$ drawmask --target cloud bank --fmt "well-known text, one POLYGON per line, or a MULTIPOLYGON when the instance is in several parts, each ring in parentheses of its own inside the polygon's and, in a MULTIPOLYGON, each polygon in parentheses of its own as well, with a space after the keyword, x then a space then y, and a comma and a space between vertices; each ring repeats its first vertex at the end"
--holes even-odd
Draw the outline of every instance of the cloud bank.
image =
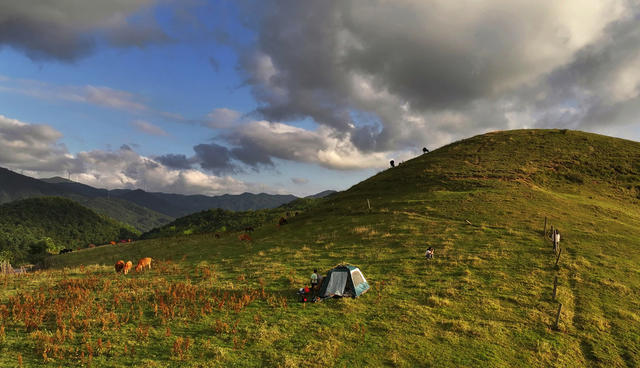
MULTIPOLYGON (((471 2, 407 0, 385 1, 353 0, 304 1, 288 0, 241 2, 242 22, 255 33, 250 41, 226 40, 239 54, 238 68, 258 105, 251 115, 224 108, 214 109, 206 118, 192 119, 150 108, 139 95, 99 86, 52 87, 27 81, 3 81, 0 88, 40 97, 82 102, 138 114, 157 115, 176 122, 197 124, 214 130, 215 140, 195 145, 193 156, 168 153, 152 161, 173 171, 198 169, 221 176, 249 169, 273 168, 278 160, 292 160, 340 170, 386 167, 389 159, 402 159, 426 146, 431 149, 454 140, 492 130, 559 127, 596 131, 637 124, 640 109, 640 26, 640 4, 633 0, 571 0, 551 2, 534 2, 523 0, 491 0, 471 2)), ((157 0, 110 1, 67 0, 54 2, 33 0, 21 2, 6 2, 0 5, 0 44, 18 48, 34 59, 76 60, 93 51, 96 42, 104 42, 113 47, 127 47, 172 41, 153 16, 157 0)), ((52 139, 43 143, 53 151, 51 158, 40 151, 40 160, 63 160, 57 152, 67 152, 52 139)), ((148 133, 163 134, 156 127, 139 123, 138 128, 148 133)), ((207 58, 214 71, 220 67, 216 58, 207 58)))
POLYGON ((157 191, 170 193, 218 195, 228 193, 259 192, 267 191, 274 192, 278 191, 261 185, 244 182, 225 175, 211 175, 192 168, 190 163, 180 165, 180 159, 186 160, 185 156, 169 155, 159 158, 151 158, 140 155, 130 147, 125 145, 114 151, 97 150, 80 152, 75 155, 70 154, 65 146, 58 143, 63 134, 47 125, 26 123, 0 115, 0 165, 15 170, 25 170, 40 177, 56 175, 66 176, 70 174, 73 180, 100 188, 142 188, 148 191, 157 191))
POLYGON ((333 168, 372 167, 386 153, 445 144, 453 140, 491 130, 544 127, 564 127, 596 131, 602 127, 638 123, 640 74, 640 29, 637 22, 640 10, 637 2, 620 0, 543 2, 494 0, 474 2, 400 0, 387 2, 358 0, 310 2, 291 1, 264 1, 247 7, 246 15, 256 34, 256 42, 241 50, 240 68, 258 104, 256 112, 269 122, 256 122, 236 130, 228 136, 236 158, 249 165, 270 165, 273 158, 310 162, 333 168), (316 130, 302 130, 285 124, 310 117, 319 125, 316 130))

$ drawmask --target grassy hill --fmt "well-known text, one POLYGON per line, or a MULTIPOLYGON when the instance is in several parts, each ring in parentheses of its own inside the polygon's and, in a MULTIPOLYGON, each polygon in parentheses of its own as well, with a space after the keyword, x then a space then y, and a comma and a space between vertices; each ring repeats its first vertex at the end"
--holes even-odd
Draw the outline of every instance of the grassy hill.
POLYGON ((53 270, 21 277, 7 277, 0 285, 1 365, 76 365, 117 366, 127 365, 176 366, 433 366, 441 367, 482 366, 630 367, 640 365, 640 302, 640 210, 638 206, 640 182, 640 143, 580 132, 556 130, 521 130, 486 134, 456 142, 382 172, 343 192, 338 193, 280 228, 270 225, 255 230, 252 242, 239 242, 234 235, 217 239, 207 234, 155 239, 52 257, 53 270), (294 293, 317 267, 322 272, 343 261, 359 266, 373 288, 358 299, 330 300, 313 304, 298 304, 294 293), (123 277, 112 273, 116 259, 136 259, 146 255, 156 259, 152 271, 123 277), (545 220, 562 231, 561 252, 558 264, 549 240, 543 236, 545 220), (435 247, 435 258, 427 262, 422 256, 429 245, 435 247), (552 299, 553 279, 558 278, 557 298, 552 299), (558 327, 554 328, 558 304, 562 304, 558 327))
POLYGON ((317 206, 322 201, 320 197, 309 197, 305 198, 300 198, 273 209, 263 209, 251 211, 232 211, 216 208, 182 217, 166 225, 155 228, 141 235, 140 239, 147 239, 172 237, 186 235, 213 233, 238 232, 243 231, 248 228, 256 228, 261 226, 278 224, 280 218, 288 218, 290 221, 292 216, 296 216, 317 206))
POLYGON ((125 239, 139 235, 134 229, 98 214, 70 200, 58 197, 41 197, 14 201, 0 206, 0 251, 15 263, 19 263, 27 261, 36 262, 48 252, 56 253, 63 248, 77 249, 86 247, 89 243, 103 244, 113 240, 125 239))

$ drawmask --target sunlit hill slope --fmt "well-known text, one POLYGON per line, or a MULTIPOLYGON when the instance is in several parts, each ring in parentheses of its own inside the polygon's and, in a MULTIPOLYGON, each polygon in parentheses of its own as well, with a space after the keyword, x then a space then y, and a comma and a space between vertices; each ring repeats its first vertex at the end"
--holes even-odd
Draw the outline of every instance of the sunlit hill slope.
POLYGON ((385 170, 343 192, 335 194, 281 226, 266 224, 251 234, 253 242, 240 242, 235 232, 218 239, 208 234, 154 239, 51 257, 54 270, 5 281, 0 299, 5 334, 0 364, 16 364, 18 352, 31 364, 87 363, 88 350, 80 332, 89 333, 93 364, 115 366, 146 363, 157 366, 492 366, 623 367, 640 365, 640 209, 640 143, 574 131, 558 130, 522 130, 491 133, 456 142, 385 170), (331 300, 305 305, 296 302, 295 290, 305 284, 314 267, 323 272, 342 261, 359 266, 373 288, 358 299, 331 300), (84 326, 66 310, 59 311, 59 318, 45 317, 37 327, 27 328, 24 318, 11 313, 14 304, 38 292, 38 285, 54 285, 44 298, 52 303, 66 296, 57 292, 74 278, 91 301, 83 312, 88 320, 84 326), (57 358, 43 359, 40 341, 32 342, 34 331, 53 334, 63 323, 76 334, 60 344, 69 348, 57 358), (112 264, 119 259, 135 259, 143 256, 153 257, 159 266, 143 274, 116 276, 112 264), (553 226, 561 231, 561 252, 559 260, 548 239, 543 236, 546 218, 547 230, 553 226), (119 321, 117 329, 100 323, 100 309, 119 321), (194 292, 195 297, 174 300, 165 290, 194 292), (429 262, 422 257, 428 245, 435 247, 435 258, 429 262), (98 339, 112 343, 110 350, 94 348, 98 339), (160 301, 175 307, 174 314, 163 314, 160 301), (248 303, 232 309, 236 294, 248 303), (552 296, 554 277, 558 278, 556 299, 552 296), (557 329, 554 322, 561 303, 557 329))

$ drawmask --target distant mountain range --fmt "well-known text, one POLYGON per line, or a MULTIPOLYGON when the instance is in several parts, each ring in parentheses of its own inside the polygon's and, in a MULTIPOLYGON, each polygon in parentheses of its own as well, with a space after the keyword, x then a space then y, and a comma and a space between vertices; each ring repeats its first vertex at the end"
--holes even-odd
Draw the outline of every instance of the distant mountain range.
MULTIPOLYGON (((37 179, 16 173, 4 168, 0 168, 0 204, 27 198, 47 196, 59 196, 71 199, 99 213, 128 224, 143 232, 168 223, 177 218, 201 211, 216 208, 237 211, 242 211, 275 208, 299 198, 293 195, 278 195, 245 193, 238 195, 207 196, 201 195, 187 195, 160 193, 156 192, 152 193, 141 190, 119 189, 114 190, 100 189, 59 177, 44 179, 37 179)), ((320 198, 331 194, 336 191, 325 191, 308 197, 312 198, 320 198)))

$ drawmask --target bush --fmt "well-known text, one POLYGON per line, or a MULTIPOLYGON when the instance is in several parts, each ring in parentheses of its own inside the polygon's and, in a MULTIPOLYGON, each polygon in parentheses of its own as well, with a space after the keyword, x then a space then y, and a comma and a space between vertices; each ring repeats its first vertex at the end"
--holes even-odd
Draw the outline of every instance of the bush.
POLYGON ((0 263, 6 262, 11 263, 15 260, 13 252, 9 251, 11 250, 0 250, 0 263))
POLYGON ((565 179, 573 183, 582 184, 584 183, 584 180, 582 176, 576 173, 569 173, 564 175, 565 179))

